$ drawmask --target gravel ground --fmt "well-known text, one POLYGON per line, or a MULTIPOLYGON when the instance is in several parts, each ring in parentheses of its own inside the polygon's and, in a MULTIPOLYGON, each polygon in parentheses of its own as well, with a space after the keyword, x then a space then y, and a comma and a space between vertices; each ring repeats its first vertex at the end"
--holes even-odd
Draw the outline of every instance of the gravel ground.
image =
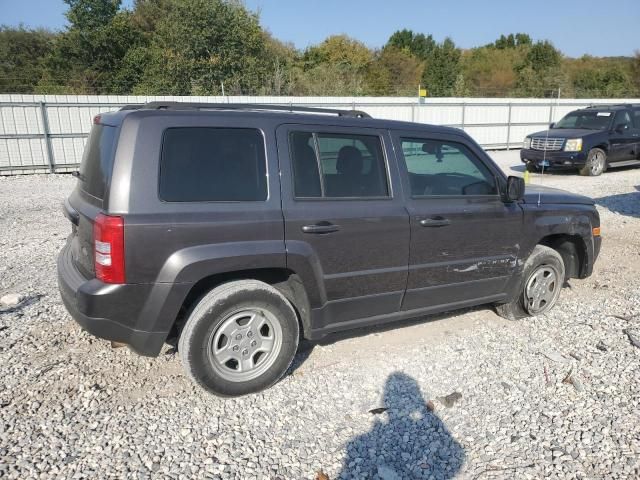
MULTIPOLYGON (((571 281, 559 304, 549 315, 517 322, 503 321, 488 308, 472 309, 334 337, 318 345, 304 344, 289 375, 267 392, 227 401, 206 394, 187 380, 173 351, 168 348, 156 359, 143 358, 84 333, 70 318, 58 298, 55 276, 55 258, 70 228, 60 212, 60 203, 73 187, 74 179, 61 175, 0 178, 0 296, 14 292, 25 298, 18 307, 0 306, 0 478, 235 478, 239 479, 454 478, 640 478, 640 348, 634 347, 625 331, 640 338, 640 169, 624 169, 591 179, 567 174, 533 175, 531 181, 597 197, 605 243, 592 278, 571 281)), ((492 153, 505 171, 522 173, 516 152, 492 153)))

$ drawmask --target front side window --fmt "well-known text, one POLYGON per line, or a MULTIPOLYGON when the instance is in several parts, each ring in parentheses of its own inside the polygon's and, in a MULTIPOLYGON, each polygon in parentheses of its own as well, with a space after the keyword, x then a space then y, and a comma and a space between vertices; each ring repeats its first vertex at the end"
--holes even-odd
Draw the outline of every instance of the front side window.
POLYGON ((245 201, 263 201, 267 199, 267 183, 264 138, 257 129, 237 128, 186 127, 166 129, 163 138, 160 171, 160 198, 165 201, 172 202, 245 201))
POLYGON ((633 112, 633 116, 634 124, 636 129, 640 129, 640 109, 635 109, 633 112))
POLYGON ((450 196, 469 195, 496 195, 497 191, 495 178, 481 160, 474 155, 466 146, 460 143, 441 140, 402 138, 401 141, 403 154, 410 182, 411 193, 413 197, 452 195, 450 196))
POLYGON ((371 135, 332 134, 305 132, 291 132, 290 137, 290 149, 293 166, 295 196, 299 198, 340 198, 387 197, 389 193, 384 157, 380 137, 371 135))

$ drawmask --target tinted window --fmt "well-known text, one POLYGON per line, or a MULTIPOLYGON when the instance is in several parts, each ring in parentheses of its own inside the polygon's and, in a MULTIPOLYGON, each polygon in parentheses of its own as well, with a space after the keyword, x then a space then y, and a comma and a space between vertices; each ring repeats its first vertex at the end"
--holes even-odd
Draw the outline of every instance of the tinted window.
POLYGON ((616 115, 614 123, 614 127, 617 127, 619 125, 624 125, 629 129, 633 128, 631 117, 627 111, 619 111, 616 115))
POLYGON ((570 113, 557 122, 554 128, 562 129, 573 128, 599 130, 607 128, 611 119, 612 112, 582 111, 579 111, 570 113))
POLYGON ((258 201, 267 199, 267 184, 263 136, 257 129, 211 128, 189 127, 187 128, 170 128, 164 133, 162 149, 160 173, 160 198, 166 201, 181 202, 210 201, 258 201))
POLYGON ((494 177, 489 170, 465 145, 453 142, 434 140, 401 138, 403 153, 410 181, 412 196, 451 195, 493 195, 497 193, 494 177))
POLYGON ((381 142, 378 136, 300 132, 293 132, 290 136, 290 147, 293 160, 295 193, 297 197, 310 197, 345 198, 352 197, 383 197, 389 195, 385 163, 381 142))
POLYGON ((83 190, 90 195, 99 199, 103 199, 105 192, 108 183, 112 172, 117 130, 116 128, 104 125, 94 124, 83 153, 83 157, 80 168, 80 174, 79 179, 83 190))
POLYGON ((635 126, 636 129, 640 129, 640 109, 637 109, 633 111, 633 118, 635 126))

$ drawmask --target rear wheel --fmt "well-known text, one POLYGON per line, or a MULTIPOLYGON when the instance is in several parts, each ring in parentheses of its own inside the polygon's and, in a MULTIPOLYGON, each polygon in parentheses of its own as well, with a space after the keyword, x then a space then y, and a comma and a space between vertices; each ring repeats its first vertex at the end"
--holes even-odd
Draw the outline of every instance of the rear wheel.
POLYGON ((185 371, 196 383, 212 393, 222 396, 237 396, 255 392, 270 387, 280 379, 290 365, 297 350, 299 335, 297 316, 289 301, 274 287, 256 280, 244 280, 227 283, 213 289, 200 300, 191 313, 180 336, 178 349, 185 371))
POLYGON ((565 267, 561 256, 557 251, 545 246, 537 245, 525 264, 523 272, 523 278, 518 295, 511 303, 496 305, 496 310, 499 315, 511 320, 543 314, 550 310, 556 303, 565 280, 565 267))
POLYGON ((595 148, 589 151, 585 165, 579 171, 581 175, 586 176, 598 176, 606 171, 607 163, 607 156, 605 151, 599 148, 595 148))

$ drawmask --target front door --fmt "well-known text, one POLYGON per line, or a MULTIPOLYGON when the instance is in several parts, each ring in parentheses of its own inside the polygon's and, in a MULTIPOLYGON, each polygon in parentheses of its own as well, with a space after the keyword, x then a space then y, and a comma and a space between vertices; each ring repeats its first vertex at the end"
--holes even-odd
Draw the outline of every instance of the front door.
POLYGON ((312 329, 350 324, 354 320, 399 311, 407 280, 409 249, 409 221, 400 194, 392 188, 400 182, 397 166, 394 161, 388 132, 375 129, 301 125, 283 125, 277 131, 280 164, 287 263, 291 269, 307 277, 304 284, 317 286, 306 289, 310 298, 312 329))
POLYGON ((516 203, 504 203, 499 195, 496 178, 499 174, 495 165, 487 160, 484 152, 463 137, 455 135, 418 134, 414 131, 394 134, 395 146, 401 157, 399 161, 410 219, 411 231, 410 264, 407 290, 403 303, 403 310, 455 307, 503 300, 506 287, 516 269, 523 218, 523 211, 516 203))

